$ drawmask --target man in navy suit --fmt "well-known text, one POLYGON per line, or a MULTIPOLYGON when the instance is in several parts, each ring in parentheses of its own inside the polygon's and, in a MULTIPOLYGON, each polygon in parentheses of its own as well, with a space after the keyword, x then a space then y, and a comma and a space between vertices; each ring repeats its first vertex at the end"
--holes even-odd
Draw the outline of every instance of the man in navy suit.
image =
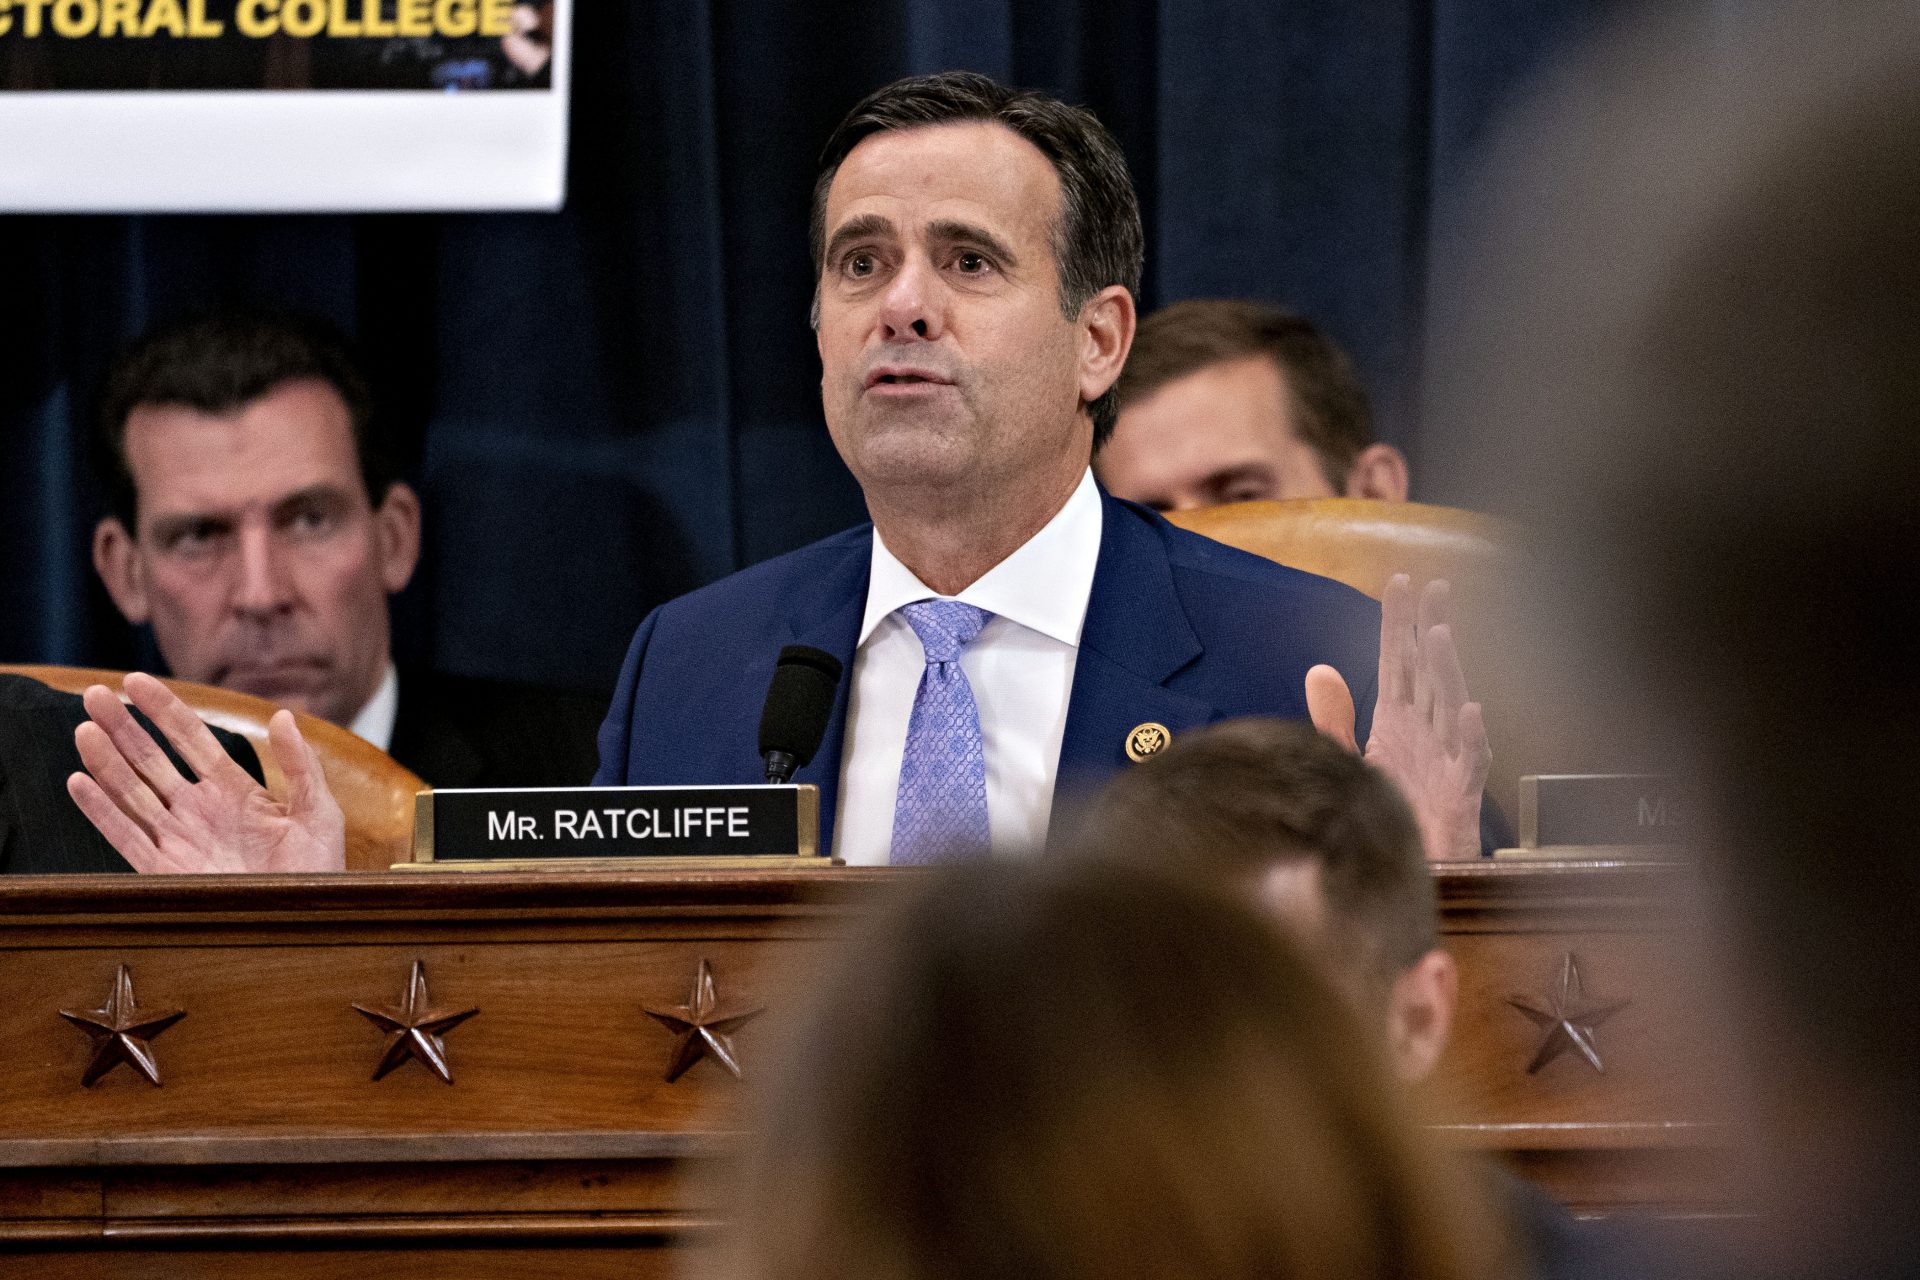
MULTIPOLYGON (((802 642, 837 654, 846 666, 821 750, 797 778, 822 787, 823 846, 850 863, 920 862, 988 849, 1033 849, 1055 834, 1055 808, 1194 725, 1251 714, 1306 717, 1356 751, 1354 703, 1340 669, 1361 678, 1361 706, 1373 705, 1366 754, 1398 781, 1418 816, 1429 857, 1470 856, 1479 850, 1479 807, 1488 756, 1477 704, 1469 703, 1444 618, 1445 590, 1429 589, 1417 607, 1403 578, 1379 608, 1349 588, 1218 545, 1099 492, 1088 465, 1096 440, 1113 428, 1112 390, 1132 342, 1143 247, 1137 202, 1119 147, 1090 113, 965 72, 899 81, 858 104, 829 141, 815 193, 810 240, 819 276, 814 310, 825 415, 837 448, 862 487, 873 523, 727 578, 657 610, 639 626, 600 737, 599 785, 759 782, 758 713, 780 648, 802 642)), ((317 868, 328 861, 325 840, 290 836, 267 806, 262 820, 208 800, 225 846, 299 847, 317 868)), ((75 777, 74 794, 105 831, 114 811, 149 814, 161 801, 75 777)), ((123 753, 141 748, 118 722, 101 727, 123 753)), ((141 706, 164 725, 158 685, 141 706)), ((175 866, 136 846, 128 861, 175 866)))
MULTIPOLYGON (((1137 203, 1121 152, 1092 114, 964 72, 896 82, 858 104, 828 142, 816 188, 812 230, 823 407, 836 447, 862 486, 873 523, 739 573, 656 610, 637 630, 601 738, 600 784, 749 783, 762 777, 755 726, 780 648, 803 642, 837 655, 847 667, 820 752, 795 778, 822 788, 822 844, 852 864, 895 861, 913 756, 917 689, 933 652, 901 611, 919 600, 959 600, 983 619, 956 657, 977 716, 990 845, 1034 848, 1048 837, 1055 808, 1185 729, 1236 715, 1308 716, 1311 671, 1317 722, 1350 740, 1354 712, 1336 668, 1363 678, 1361 706, 1391 695, 1369 753, 1395 772, 1426 820, 1429 853, 1475 854, 1486 747, 1443 629, 1419 639, 1406 586, 1388 600, 1402 679, 1374 688, 1381 612, 1361 594, 1190 534, 1096 489, 1088 459, 1114 423, 1112 389, 1131 345, 1143 247, 1137 203)), ((1444 600, 1433 595, 1427 623, 1439 622, 1444 600)))

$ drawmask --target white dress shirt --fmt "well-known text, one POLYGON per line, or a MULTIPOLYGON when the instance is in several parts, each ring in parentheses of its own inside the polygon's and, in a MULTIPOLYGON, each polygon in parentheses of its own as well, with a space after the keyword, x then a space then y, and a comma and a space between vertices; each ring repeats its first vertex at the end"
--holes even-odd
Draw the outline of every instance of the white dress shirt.
POLYGON ((997 852, 1036 850, 1046 838, 1077 653, 1100 547, 1103 511, 1090 469, 1060 511, 1033 537, 956 597, 940 597, 895 558, 875 531, 865 612, 854 659, 834 832, 834 854, 850 865, 883 865, 889 861, 896 796, 913 702, 926 665, 923 645, 898 608, 919 600, 948 598, 974 605, 994 615, 960 657, 980 716, 985 752, 987 804, 992 848, 997 852))
POLYGON ((391 660, 387 666, 381 682, 372 697, 354 718, 349 727, 350 731, 384 751, 389 751, 397 715, 398 685, 397 671, 391 660))

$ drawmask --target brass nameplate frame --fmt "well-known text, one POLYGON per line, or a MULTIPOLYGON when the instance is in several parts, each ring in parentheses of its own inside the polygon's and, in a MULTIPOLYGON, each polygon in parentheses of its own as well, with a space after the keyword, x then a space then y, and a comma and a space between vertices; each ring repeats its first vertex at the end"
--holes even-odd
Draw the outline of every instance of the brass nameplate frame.
POLYGON ((412 862, 394 864, 394 870, 687 869, 787 868, 831 864, 818 850, 819 792, 815 785, 787 785, 427 790, 417 794, 412 862))

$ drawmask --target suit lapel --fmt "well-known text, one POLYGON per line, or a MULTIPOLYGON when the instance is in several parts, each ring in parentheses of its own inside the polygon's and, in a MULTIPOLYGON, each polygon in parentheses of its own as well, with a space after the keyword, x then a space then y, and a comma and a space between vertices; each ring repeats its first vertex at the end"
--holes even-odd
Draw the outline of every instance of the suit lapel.
POLYGON ((806 605, 789 614, 790 643, 810 645, 839 658, 843 668, 826 732, 812 761, 795 773, 794 782, 816 784, 820 790, 820 850, 830 855, 855 650, 870 578, 872 537, 857 538, 838 563, 821 576, 806 605))
POLYGON ((1201 657, 1203 650, 1175 588, 1164 543, 1145 517, 1104 494, 1102 540, 1076 664, 1055 789, 1053 830, 1069 827, 1072 810, 1114 773, 1130 765, 1125 746, 1128 734, 1142 723, 1159 723, 1174 733, 1209 722, 1219 715, 1211 703, 1165 687, 1166 681, 1201 657))

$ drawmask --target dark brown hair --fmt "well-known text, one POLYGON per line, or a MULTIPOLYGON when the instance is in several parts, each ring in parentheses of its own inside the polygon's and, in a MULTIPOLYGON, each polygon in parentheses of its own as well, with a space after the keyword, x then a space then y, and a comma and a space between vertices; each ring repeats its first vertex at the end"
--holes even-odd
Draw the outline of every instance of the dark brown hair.
POLYGON ((1250 301, 1221 299, 1180 301, 1149 315, 1140 323, 1132 350, 1114 390, 1119 408, 1144 399, 1167 384, 1214 365, 1255 356, 1268 358, 1278 371, 1295 410, 1296 435, 1314 451, 1330 484, 1339 493, 1358 454, 1374 440, 1369 397, 1348 354, 1309 320, 1279 307, 1250 301))
POLYGON ((316 317, 230 308, 188 316, 150 331, 115 360, 98 401, 95 462, 107 493, 110 512, 137 536, 137 490, 125 451, 126 420, 138 406, 180 405, 210 415, 231 415, 290 380, 316 379, 329 383, 348 409, 359 467, 370 503, 378 505, 400 476, 391 450, 375 428, 373 397, 345 336, 316 317))
POLYGON ((731 1216, 737 1235, 721 1254, 729 1276, 768 1280, 853 1276, 906 1280, 1016 1276, 1029 1280, 1399 1277, 1420 1280, 1501 1274, 1483 1208, 1441 1170, 1342 1001, 1277 931, 1229 900, 1128 867, 1067 861, 964 865, 925 878, 843 954, 823 998, 803 1021, 776 1086, 759 1100, 754 1147, 731 1216))
POLYGON ((1438 945, 1435 890, 1414 817, 1388 778, 1303 722, 1242 718, 1179 735, 1162 753, 1115 777, 1100 796, 1077 842, 1096 857, 1130 859, 1161 870, 1238 890, 1275 864, 1308 861, 1317 864, 1333 942, 1351 952, 1342 957, 1372 982, 1390 981, 1438 945))
MULTIPOLYGON (((1090 111, 1063 103, 1037 91, 1012 88, 970 71, 905 78, 883 87, 858 103, 833 131, 823 150, 811 205, 810 244, 816 281, 823 268, 827 195, 840 164, 861 140, 877 132, 974 121, 1001 124, 1037 147, 1051 163, 1062 188, 1061 217, 1052 237, 1063 313, 1075 320, 1086 303, 1107 286, 1122 284, 1137 298, 1140 290, 1144 241, 1138 202, 1124 156, 1112 136, 1090 111)), ((1096 448, 1111 432, 1117 410, 1112 388, 1090 405, 1096 448)))

